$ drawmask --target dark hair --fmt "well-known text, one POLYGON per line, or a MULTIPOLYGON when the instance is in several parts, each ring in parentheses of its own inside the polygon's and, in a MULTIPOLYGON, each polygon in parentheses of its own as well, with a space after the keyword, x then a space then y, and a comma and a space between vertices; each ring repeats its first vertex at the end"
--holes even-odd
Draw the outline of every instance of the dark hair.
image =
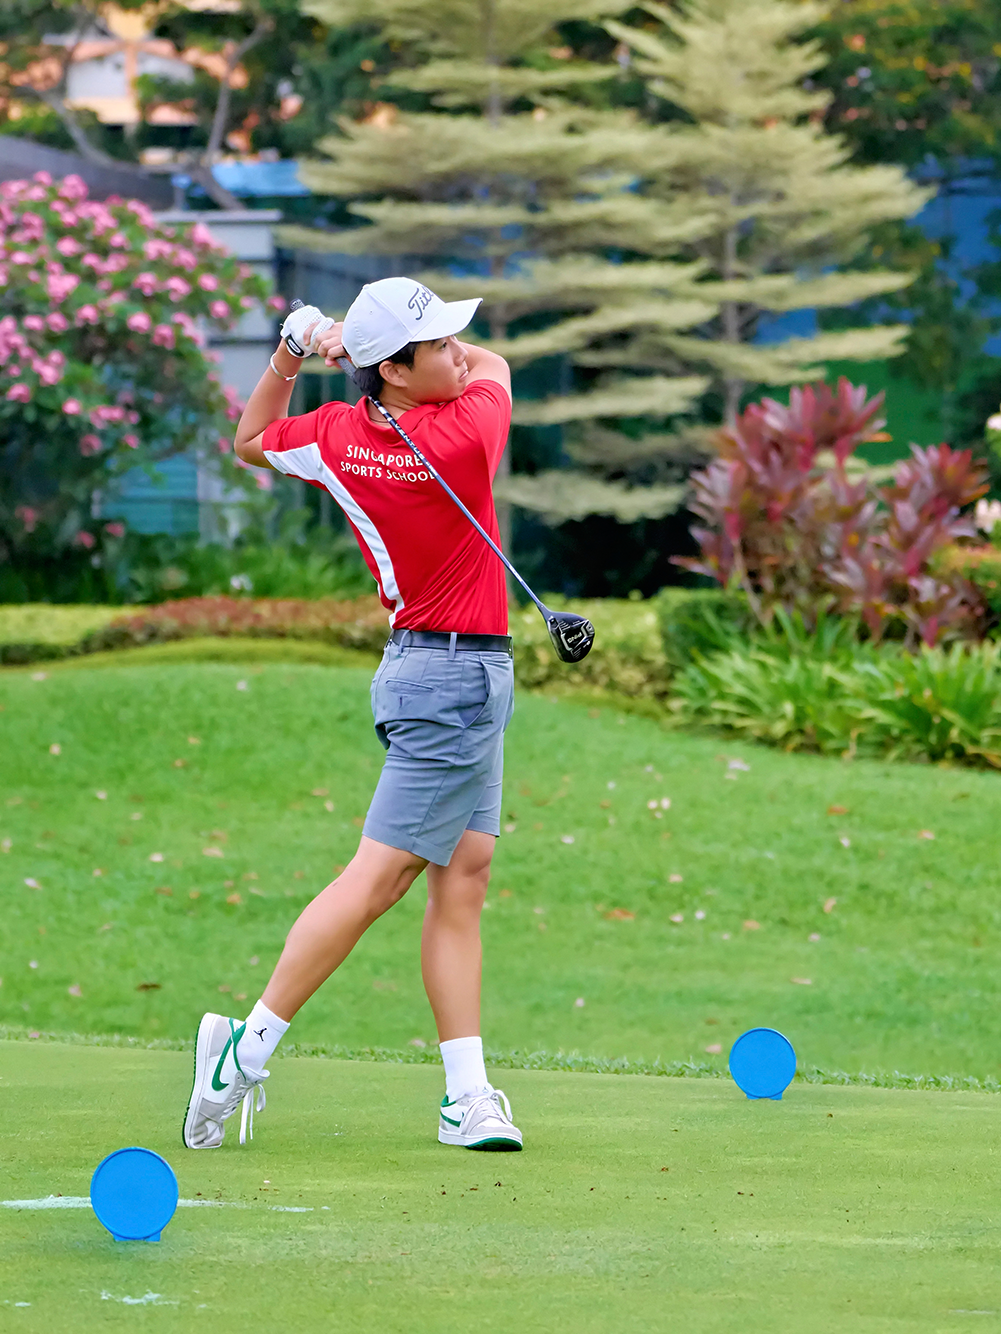
POLYGON ((413 369, 418 342, 408 342, 402 349, 385 358, 376 365, 357 369, 353 377, 355 384, 362 394, 370 398, 378 398, 382 391, 384 382, 379 370, 379 365, 386 361, 413 369))

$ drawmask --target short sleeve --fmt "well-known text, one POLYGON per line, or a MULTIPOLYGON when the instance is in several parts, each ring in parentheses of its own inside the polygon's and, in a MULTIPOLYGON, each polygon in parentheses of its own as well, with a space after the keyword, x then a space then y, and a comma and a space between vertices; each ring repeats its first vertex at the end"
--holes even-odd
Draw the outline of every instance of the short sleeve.
POLYGON ((315 412, 280 419, 268 425, 263 432, 262 450, 271 466, 285 474, 302 478, 316 483, 321 460, 320 445, 328 438, 332 423, 332 419, 350 410, 349 405, 339 402, 325 404, 315 412))
POLYGON ((287 474, 313 480, 315 473, 312 463, 310 446, 314 446, 318 442, 319 410, 306 414, 280 419, 268 425, 263 432, 262 449, 269 463, 277 470, 287 474))
POLYGON ((450 425, 459 434, 478 440, 485 450, 491 478, 495 475, 506 446, 510 429, 512 406, 510 397, 504 387, 495 381, 486 379, 472 382, 459 398, 447 404, 438 418, 438 425, 447 431, 450 425))

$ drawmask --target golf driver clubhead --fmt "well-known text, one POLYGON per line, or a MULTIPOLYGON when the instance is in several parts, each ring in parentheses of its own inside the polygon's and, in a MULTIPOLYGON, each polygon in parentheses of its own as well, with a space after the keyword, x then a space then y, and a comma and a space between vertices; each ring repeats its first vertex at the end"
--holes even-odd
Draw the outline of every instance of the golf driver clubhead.
MULTIPOLYGON (((551 641, 560 660, 567 663, 578 663, 588 654, 594 642, 595 632, 592 622, 581 616, 567 612, 556 612, 546 607, 531 589, 500 547, 495 542, 383 404, 376 399, 371 400, 375 407, 470 522, 533 602, 545 620, 551 641)), ((348 357, 342 357, 336 362, 347 377, 353 380, 355 367, 348 357)), ((306 351, 290 336, 286 336, 286 342, 293 355, 304 356, 306 351)), ((300 309, 305 303, 295 298, 290 304, 290 311, 300 309)))
POLYGON ((557 612, 547 608, 544 613, 550 638, 558 657, 565 663, 575 663, 581 661, 589 652, 594 642, 595 632, 592 623, 585 617, 569 612, 557 612))

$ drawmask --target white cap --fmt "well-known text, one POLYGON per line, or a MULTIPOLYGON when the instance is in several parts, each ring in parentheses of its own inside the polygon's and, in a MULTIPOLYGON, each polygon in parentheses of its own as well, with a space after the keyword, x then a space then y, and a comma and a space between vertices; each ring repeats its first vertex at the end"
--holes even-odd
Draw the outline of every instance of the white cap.
POLYGON ((356 367, 361 368, 377 365, 409 343, 447 337, 466 329, 482 300, 478 298, 446 303, 417 280, 401 277, 393 277, 365 285, 349 309, 344 321, 342 339, 344 347, 356 367))

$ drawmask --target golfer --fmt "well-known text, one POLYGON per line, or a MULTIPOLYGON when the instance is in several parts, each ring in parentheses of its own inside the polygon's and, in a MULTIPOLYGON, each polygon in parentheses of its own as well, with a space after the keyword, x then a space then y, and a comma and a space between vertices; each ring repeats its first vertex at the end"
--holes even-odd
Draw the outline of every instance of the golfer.
POLYGON ((194 1080, 182 1131, 187 1148, 220 1147, 226 1119, 242 1104, 241 1143, 265 1101, 266 1064, 299 1009, 348 956, 362 935, 426 870, 428 895, 421 944, 422 977, 437 1027, 447 1089, 439 1110, 439 1142, 474 1149, 520 1150, 523 1144, 506 1096, 487 1081, 480 1033, 481 949, 479 925, 500 821, 504 732, 513 709, 513 677, 504 571, 496 556, 369 401, 380 398, 494 539, 499 539, 491 485, 506 444, 511 414, 510 371, 502 357, 458 340, 479 306, 479 299, 446 303, 415 279, 390 278, 365 286, 340 325, 309 306, 293 312, 282 327, 282 340, 242 414, 236 433, 235 450, 243 462, 293 475, 328 490, 346 515, 389 615, 390 636, 371 688, 375 731, 387 753, 356 854, 344 871, 312 900, 293 925, 268 985, 246 1020, 206 1012, 197 1029, 194 1080), (290 351, 285 336, 329 365, 348 354, 364 396, 354 405, 335 401, 299 418, 285 415, 301 360, 290 351))

